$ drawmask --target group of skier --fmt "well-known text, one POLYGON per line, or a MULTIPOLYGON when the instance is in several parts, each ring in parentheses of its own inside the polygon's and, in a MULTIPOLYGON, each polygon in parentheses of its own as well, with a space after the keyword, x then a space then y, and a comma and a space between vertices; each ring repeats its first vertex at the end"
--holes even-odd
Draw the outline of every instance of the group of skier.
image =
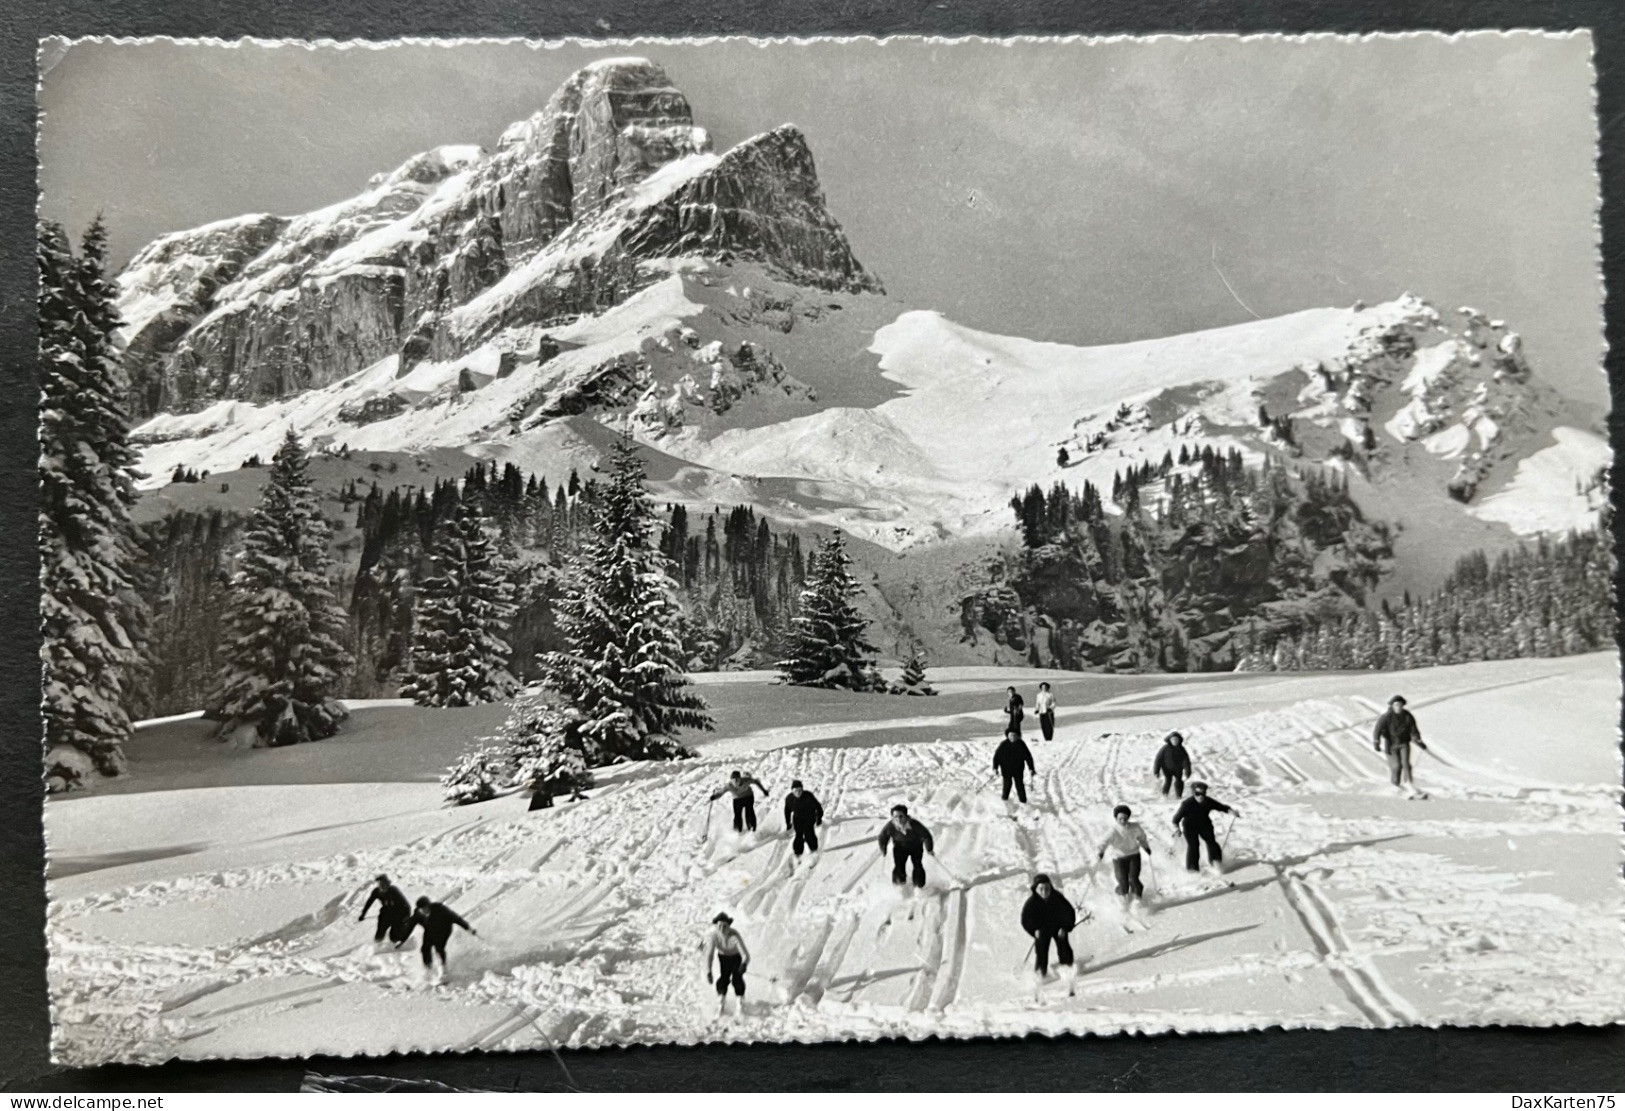
MULTIPOLYGON (((1056 701, 1049 682, 1041 682, 1034 702, 1042 736, 1045 741, 1052 740, 1054 736, 1056 701)), ((1022 724, 1025 717, 1025 701, 1014 686, 1008 686, 1004 711, 1006 718, 1005 737, 1012 737, 1019 743, 1022 739, 1022 724)))
POLYGON ((434 975, 434 956, 439 957, 439 974, 443 978, 446 967, 446 946, 454 927, 459 927, 477 937, 477 930, 443 903, 433 901, 427 896, 419 896, 414 905, 410 904, 405 894, 392 882, 387 874, 378 874, 362 908, 359 920, 364 920, 374 901, 378 903, 374 945, 381 950, 386 940, 399 950, 410 938, 415 929, 422 928, 421 956, 426 976, 434 975))
MULTIPOLYGON (((1238 817, 1240 812, 1209 795, 1206 782, 1189 781, 1190 797, 1184 791, 1194 769, 1181 732, 1167 735, 1153 762, 1152 775, 1163 796, 1180 800, 1171 824, 1186 842, 1185 869, 1199 873, 1203 845, 1211 868, 1223 872, 1223 843, 1216 836, 1212 815, 1216 811, 1238 817)), ((420 926, 423 934, 421 952, 426 973, 432 977, 436 955, 442 977, 446 966, 446 944, 455 926, 477 936, 477 931, 447 906, 421 895, 413 905, 387 875, 380 874, 361 911, 363 920, 375 901, 379 906, 374 944, 381 948, 387 939, 399 950, 420 926)), ((1037 874, 1020 914, 1021 930, 1032 938, 1036 976, 1047 979, 1052 947, 1058 967, 1071 970, 1076 958, 1069 938, 1079 922, 1077 910, 1047 874, 1037 874)), ((1151 841, 1127 804, 1114 806, 1111 827, 1097 849, 1096 866, 1111 853, 1114 888, 1127 920, 1133 906, 1146 901, 1142 870, 1152 851, 1151 841)), ((931 830, 898 803, 875 839, 881 855, 892 854, 892 884, 923 889, 927 881, 924 857, 935 853, 931 830)), ((730 987, 743 1006, 750 951, 726 912, 715 915, 704 945, 707 981, 715 986, 723 1015, 730 987)), ((1403 697, 1396 694, 1376 723, 1372 739, 1377 750, 1386 755, 1394 788, 1425 798, 1414 786, 1410 756, 1411 744, 1426 750, 1418 726, 1403 697)), ((991 760, 996 775, 1002 776, 1002 798, 1007 802, 1013 787, 1020 803, 1027 803, 1025 773, 1035 771, 1032 753, 1020 735, 1024 701, 1014 687, 1009 687, 1006 731, 991 760)), ((818 851, 825 808, 798 778, 784 798, 783 815, 795 859, 818 851)), ((760 779, 735 769, 725 784, 711 793, 712 802, 726 795, 732 800, 734 832, 756 832, 755 792, 770 793, 760 779)), ((1041 683, 1036 703, 1044 739, 1053 738, 1055 702, 1048 683, 1041 683)))

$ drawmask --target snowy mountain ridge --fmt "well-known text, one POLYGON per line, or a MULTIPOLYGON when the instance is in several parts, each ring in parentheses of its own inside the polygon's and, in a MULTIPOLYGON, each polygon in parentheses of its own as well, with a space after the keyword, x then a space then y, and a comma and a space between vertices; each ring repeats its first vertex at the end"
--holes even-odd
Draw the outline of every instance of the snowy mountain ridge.
POLYGON ((646 445, 658 495, 673 501, 751 505, 785 522, 834 525, 895 551, 942 538, 1007 533, 1010 497, 1033 484, 1111 487, 1117 472, 1204 447, 1344 471, 1367 513, 1400 521, 1414 555, 1446 568, 1456 553, 1594 521, 1602 497, 1590 480, 1610 456, 1597 415, 1560 396, 1532 373, 1517 333, 1469 308, 1455 325, 1411 294, 1378 305, 1316 309, 1183 335, 1092 348, 995 335, 899 303, 860 265, 826 205, 805 137, 787 124, 717 153, 662 69, 643 59, 612 59, 577 72, 536 115, 507 129, 494 152, 446 146, 415 157, 352 199, 295 219, 251 215, 162 238, 140 253, 120 279, 132 375, 154 411, 137 432, 152 487, 178 466, 221 472, 270 455, 289 424, 326 449, 417 454, 447 448, 557 477, 592 466, 615 430, 646 445))

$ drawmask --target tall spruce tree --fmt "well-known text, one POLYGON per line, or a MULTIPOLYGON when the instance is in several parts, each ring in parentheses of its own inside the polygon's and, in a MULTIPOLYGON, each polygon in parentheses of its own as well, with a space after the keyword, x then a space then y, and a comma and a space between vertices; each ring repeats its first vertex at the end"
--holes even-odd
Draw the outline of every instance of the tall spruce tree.
POLYGON ((515 612, 510 566, 500 553, 489 522, 477 499, 466 491, 452 520, 444 527, 430 554, 434 572, 419 585, 412 653, 412 670, 399 691, 419 705, 458 707, 493 702, 512 693, 515 683, 508 669, 511 647, 502 636, 515 612))
POLYGON ((39 230, 37 256, 40 279, 40 354, 43 369, 40 420, 40 507, 38 543, 41 558, 42 706, 49 784, 54 790, 83 785, 92 771, 114 776, 124 769, 123 744, 131 733, 125 690, 139 664, 138 644, 145 615, 131 576, 137 550, 130 514, 133 505, 136 456, 129 443, 129 420, 125 406, 126 382, 113 335, 119 325, 114 290, 105 273, 105 233, 99 219, 88 230, 76 259, 61 226, 46 223, 39 230))
POLYGON ((220 692, 209 714, 222 722, 222 734, 251 729, 257 745, 278 746, 322 739, 335 733, 348 713, 336 698, 351 660, 344 646, 347 619, 336 602, 330 581, 330 532, 307 474, 308 455, 291 427, 272 463, 261 501, 245 529, 242 549, 229 594, 220 692))
POLYGON ((790 684, 872 690, 877 682, 872 660, 875 649, 866 639, 866 623, 850 601, 860 590, 851 574, 850 561, 840 531, 836 531, 814 551, 808 570, 808 583, 801 593, 797 616, 792 621, 787 654, 778 664, 782 680, 790 684))
POLYGON ((690 687, 678 634, 679 609, 666 561, 656 547, 654 512, 644 489, 644 468, 629 440, 622 439, 611 450, 609 484, 594 495, 591 535, 573 558, 557 617, 569 650, 545 654, 541 659, 545 683, 564 697, 584 718, 579 728, 590 758, 672 758, 688 752, 674 737, 680 728, 712 729, 705 701, 690 687))

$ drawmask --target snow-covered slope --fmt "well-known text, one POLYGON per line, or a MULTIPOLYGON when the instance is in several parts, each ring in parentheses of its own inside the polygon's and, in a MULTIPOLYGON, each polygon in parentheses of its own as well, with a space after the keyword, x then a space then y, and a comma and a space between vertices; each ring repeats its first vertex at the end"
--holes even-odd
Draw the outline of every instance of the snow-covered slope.
MULTIPOLYGON (((741 1040, 1443 1024, 1613 1022, 1625 1016, 1618 854, 1618 657, 1501 661, 1379 677, 1338 675, 1071 678, 1052 673, 1060 703, 1057 741, 1036 744, 1032 805, 1009 812, 988 786, 987 761, 1005 683, 1031 684, 1031 673, 957 670, 936 677, 941 699, 903 699, 770 687, 763 676, 724 676, 708 687, 722 727, 698 762, 617 772, 584 803, 527 815, 522 797, 444 811, 433 783, 320 784, 307 746, 248 754, 237 765, 306 761, 306 779, 52 801, 47 820, 53 870, 48 928, 55 1053, 70 1064, 214 1057, 741 1040), (1189 879, 1169 851, 1168 804, 1148 775, 1163 730, 1182 728, 1200 773, 1241 815, 1225 833, 1230 888, 1189 879), (354 919, 376 872, 451 904, 480 930, 452 938, 447 982, 430 988, 415 980, 416 952, 373 954, 370 926, 354 919), (1092 918, 1078 925, 1076 994, 1053 982, 1035 1000, 1017 917, 1033 874, 1041 870, 1092 918), (1145 871, 1152 902, 1143 921, 1123 920, 1094 856, 1119 801, 1133 805, 1157 849, 1145 871), (1415 771, 1431 800, 1397 798, 1368 742, 1372 719, 1393 689, 1406 691, 1432 747, 1415 771), (697 946, 718 909, 730 911, 753 951, 745 1015, 717 1025, 697 946), (872 840, 888 807, 901 800, 936 833, 928 886, 915 898, 900 897, 872 840), (789 778, 802 778, 827 808, 820 856, 794 869, 777 810, 789 778), (706 796, 733 766, 747 766, 772 788, 757 837, 736 838, 706 796)), ((403 765, 376 743, 377 779, 397 780, 403 765)))

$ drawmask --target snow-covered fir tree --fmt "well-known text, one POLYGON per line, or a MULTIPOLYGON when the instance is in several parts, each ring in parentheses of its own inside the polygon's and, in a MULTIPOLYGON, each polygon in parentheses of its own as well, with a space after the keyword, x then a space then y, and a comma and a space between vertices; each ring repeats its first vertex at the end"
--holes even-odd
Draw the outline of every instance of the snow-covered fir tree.
POLYGON ((501 554, 495 534, 477 499, 466 492, 430 554, 434 572, 418 586, 412 653, 412 670, 400 688, 400 694, 423 706, 466 706, 491 702, 510 695, 515 685, 508 668, 511 646, 502 636, 515 612, 510 562, 501 554))
POLYGON ((131 733, 125 694, 139 663, 138 647, 145 616, 131 577, 137 549, 131 522, 136 456, 128 441, 127 384, 113 336, 119 323, 112 284, 106 279, 106 235, 99 219, 86 234, 76 258, 60 225, 45 224, 38 234, 40 350, 42 364, 39 547, 41 559, 42 700, 48 784, 54 790, 84 785, 91 774, 116 775, 124 768, 123 745, 131 733))
POLYGON ((220 692, 209 712, 227 734, 251 731, 257 745, 274 746, 317 740, 333 735, 348 714, 336 698, 351 660, 344 646, 346 618, 335 600, 330 580, 330 531, 307 473, 308 455, 291 427, 272 463, 262 497, 245 530, 236 573, 232 578, 225 625, 220 692))
POLYGON ((616 758, 670 758, 688 754, 675 737, 680 728, 709 730, 713 725, 704 701, 692 688, 683 664, 675 586, 656 544, 654 513, 644 488, 644 468, 629 440, 616 442, 609 463, 609 481, 593 499, 592 535, 573 559, 558 610, 558 623, 569 650, 548 653, 541 658, 545 682, 583 716, 580 728, 588 757, 595 762, 616 758))
POLYGON ((926 678, 923 653, 915 651, 910 656, 905 665, 898 689, 904 695, 934 696, 938 693, 926 678))
POLYGON ((850 571, 851 562, 839 531, 835 532, 814 551, 809 565, 807 586, 802 590, 797 614, 792 622, 787 654, 778 664, 782 680, 787 683, 868 691, 876 688, 879 681, 873 665, 874 648, 866 639, 866 623, 851 601, 860 591, 850 571))

